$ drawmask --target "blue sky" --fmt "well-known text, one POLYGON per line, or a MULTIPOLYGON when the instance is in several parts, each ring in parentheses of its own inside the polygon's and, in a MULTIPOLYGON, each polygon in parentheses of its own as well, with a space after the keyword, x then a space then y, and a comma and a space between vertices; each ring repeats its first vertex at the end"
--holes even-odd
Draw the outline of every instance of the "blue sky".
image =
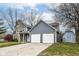
POLYGON ((46 5, 42 4, 38 4, 36 7, 39 11, 40 12, 47 12, 46 5))
POLYGON ((17 8, 18 10, 22 10, 22 7, 27 7, 28 9, 28 10, 32 8, 30 7, 36 7, 34 8, 38 9, 39 12, 47 12, 46 5, 41 3, 42 4, 35 4, 34 6, 31 4, 32 5, 28 4, 30 5, 26 4, 21 5, 23 4, 19 5, 21 4, 17 3, 18 4, 14 3, 10 4, 12 3, 0 3, 0 12, 2 10, 3 12, 4 10, 5 12, 8 7, 17 8))

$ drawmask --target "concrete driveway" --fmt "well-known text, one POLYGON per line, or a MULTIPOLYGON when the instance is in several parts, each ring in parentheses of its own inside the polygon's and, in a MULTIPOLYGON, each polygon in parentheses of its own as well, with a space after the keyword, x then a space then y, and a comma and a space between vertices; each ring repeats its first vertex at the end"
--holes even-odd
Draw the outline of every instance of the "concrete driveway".
POLYGON ((37 43, 25 43, 27 44, 23 44, 12 46, 0 48, 0 56, 34 56, 38 55, 38 54, 52 44, 37 43))

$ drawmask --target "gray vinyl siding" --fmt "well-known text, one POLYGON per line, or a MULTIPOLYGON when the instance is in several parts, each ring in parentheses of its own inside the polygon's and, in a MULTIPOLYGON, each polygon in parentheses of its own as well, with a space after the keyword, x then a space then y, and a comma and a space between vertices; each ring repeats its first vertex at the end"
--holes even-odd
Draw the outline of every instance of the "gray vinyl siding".
POLYGON ((41 22, 34 28, 32 28, 34 29, 30 32, 35 34, 36 32, 37 34, 44 33, 54 33, 55 30, 50 27, 46 24, 42 22, 41 22))

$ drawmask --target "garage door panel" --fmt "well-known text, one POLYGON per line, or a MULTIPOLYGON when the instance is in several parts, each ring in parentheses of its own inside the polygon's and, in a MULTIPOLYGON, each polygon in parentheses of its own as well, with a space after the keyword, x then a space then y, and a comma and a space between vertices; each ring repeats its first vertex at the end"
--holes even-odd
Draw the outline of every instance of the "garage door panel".
POLYGON ((43 43, 54 43, 54 34, 43 34, 43 43))
POLYGON ((32 34, 31 37, 31 42, 36 43, 40 43, 40 34, 32 34))

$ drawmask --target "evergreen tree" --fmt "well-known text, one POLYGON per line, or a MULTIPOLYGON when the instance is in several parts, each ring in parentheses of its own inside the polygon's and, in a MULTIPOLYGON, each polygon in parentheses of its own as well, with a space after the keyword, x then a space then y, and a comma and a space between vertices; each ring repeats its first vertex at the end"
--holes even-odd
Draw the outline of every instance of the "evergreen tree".
POLYGON ((3 20, 1 18, 0 21, 0 34, 2 34, 6 32, 6 31, 3 20))

